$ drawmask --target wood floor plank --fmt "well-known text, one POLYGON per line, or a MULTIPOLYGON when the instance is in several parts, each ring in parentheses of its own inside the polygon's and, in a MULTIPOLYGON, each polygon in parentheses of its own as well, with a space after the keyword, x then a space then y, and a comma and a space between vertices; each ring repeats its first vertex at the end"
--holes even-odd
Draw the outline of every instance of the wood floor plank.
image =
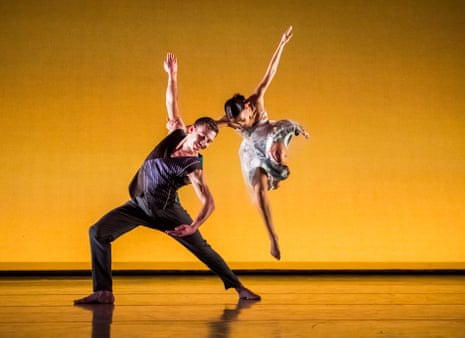
MULTIPOLYGON (((465 293, 436 293, 432 294, 406 293, 399 294, 387 293, 342 293, 338 294, 312 293, 287 294, 261 293, 263 304, 282 305, 292 304, 297 306, 304 305, 422 305, 465 305, 465 293)), ((171 294, 149 292, 134 294, 116 294, 116 305, 122 305, 148 306, 165 305, 172 306, 186 304, 186 299, 198 305, 221 304, 233 304, 236 300, 236 294, 233 292, 210 294, 177 293, 176 298, 171 294)), ((66 306, 71 304, 73 300, 82 296, 84 294, 35 294, 33 304, 31 304, 31 294, 9 294, 0 296, 0 304, 16 304, 13 306, 66 306)))

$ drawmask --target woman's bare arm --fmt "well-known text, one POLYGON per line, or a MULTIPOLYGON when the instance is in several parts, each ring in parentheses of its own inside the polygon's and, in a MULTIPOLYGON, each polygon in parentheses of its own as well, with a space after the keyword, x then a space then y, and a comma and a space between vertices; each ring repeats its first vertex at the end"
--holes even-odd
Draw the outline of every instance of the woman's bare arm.
POLYGON ((251 97, 255 102, 256 107, 260 111, 264 111, 264 95, 275 75, 277 71, 280 60, 284 47, 290 40, 292 36, 292 25, 283 34, 281 39, 271 59, 267 69, 264 76, 258 85, 254 93, 251 97))

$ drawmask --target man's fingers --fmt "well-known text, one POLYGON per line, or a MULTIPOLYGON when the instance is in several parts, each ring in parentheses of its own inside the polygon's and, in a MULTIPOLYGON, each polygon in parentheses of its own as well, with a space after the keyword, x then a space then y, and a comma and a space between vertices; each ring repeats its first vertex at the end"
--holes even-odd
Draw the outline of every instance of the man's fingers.
POLYGON ((177 229, 173 230, 166 230, 165 232, 170 235, 178 237, 180 237, 184 235, 185 231, 182 230, 184 229, 177 229))

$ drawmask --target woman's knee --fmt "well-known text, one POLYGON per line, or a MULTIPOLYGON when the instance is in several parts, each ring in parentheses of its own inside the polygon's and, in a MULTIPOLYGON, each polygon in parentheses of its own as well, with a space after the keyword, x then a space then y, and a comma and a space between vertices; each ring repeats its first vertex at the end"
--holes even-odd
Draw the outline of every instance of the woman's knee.
POLYGON ((272 145, 269 151, 270 154, 274 161, 282 165, 286 165, 288 161, 288 158, 287 149, 284 143, 279 141, 275 141, 272 145))

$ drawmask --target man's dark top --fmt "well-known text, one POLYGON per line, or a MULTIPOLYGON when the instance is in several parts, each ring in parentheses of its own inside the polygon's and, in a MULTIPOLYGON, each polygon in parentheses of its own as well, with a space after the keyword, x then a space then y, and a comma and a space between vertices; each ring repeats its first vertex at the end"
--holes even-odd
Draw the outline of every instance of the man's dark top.
POLYGON ((174 203, 179 204, 177 190, 181 187, 190 183, 187 175, 196 169, 202 169, 202 158, 200 154, 198 157, 171 157, 177 146, 187 135, 182 129, 177 129, 164 138, 152 151, 147 157, 130 184, 129 189, 131 198, 141 197, 145 198, 149 207, 153 208, 164 209, 168 206, 174 203))

